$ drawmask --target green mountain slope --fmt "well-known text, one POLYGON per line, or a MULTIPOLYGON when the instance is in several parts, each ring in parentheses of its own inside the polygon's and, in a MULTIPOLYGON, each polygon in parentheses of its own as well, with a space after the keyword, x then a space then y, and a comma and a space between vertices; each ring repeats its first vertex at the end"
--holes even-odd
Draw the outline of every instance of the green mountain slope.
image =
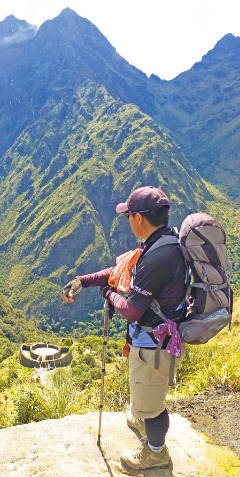
POLYGON ((90 82, 70 98, 65 97, 64 104, 51 101, 46 103, 44 117, 26 129, 4 156, 3 163, 5 177, 0 186, 0 210, 1 230, 0 234, 1 284, 4 291, 10 294, 12 302, 19 305, 29 314, 40 313, 54 323, 61 323, 78 319, 102 305, 101 300, 95 290, 89 290, 82 295, 81 306, 73 304, 66 309, 59 296, 60 288, 71 276, 94 271, 112 264, 114 256, 136 245, 134 236, 130 234, 128 221, 123 217, 116 217, 115 207, 118 202, 125 200, 134 187, 149 184, 160 185, 170 197, 172 206, 172 224, 179 224, 186 214, 200 208, 211 197, 200 177, 184 157, 180 150, 152 119, 144 114, 134 105, 115 101, 103 87, 90 82))
MULTIPOLYGON (((144 112, 150 115, 168 132, 201 175, 219 185, 234 198, 239 198, 239 93, 240 87, 239 76, 240 38, 229 34, 222 38, 213 49, 189 70, 171 81, 163 81, 153 75, 148 79, 146 75, 132 66, 117 53, 115 49, 94 25, 86 19, 80 17, 72 10, 65 8, 59 16, 41 26, 34 37, 27 38, 24 42, 5 44, 3 35, 14 24, 14 29, 22 27, 22 21, 9 17, 0 23, 0 32, 3 38, 0 42, 0 61, 1 65, 0 78, 0 124, 2 133, 0 139, 0 155, 5 152, 24 129, 43 116, 46 103, 51 98, 53 102, 64 100, 66 94, 70 97, 88 79, 104 86, 114 99, 136 104, 144 112), (231 170, 235 171, 234 177, 231 170)), ((3 172, 0 164, 0 174, 3 172)))
MULTIPOLYGON (((22 23, 11 17, 0 23, 0 89, 0 123, 1 127, 0 146, 0 287, 15 306, 22 307, 27 317, 38 316, 42 329, 59 329, 90 320, 94 313, 102 308, 102 300, 96 290, 84 290, 75 303, 68 305, 60 299, 60 289, 73 275, 88 273, 113 264, 116 255, 136 246, 136 242, 124 217, 116 217, 115 206, 120 201, 124 201, 135 187, 151 184, 163 188, 171 200, 171 225, 180 225, 183 218, 189 213, 216 205, 217 217, 239 217, 239 208, 230 201, 225 194, 205 184, 178 146, 163 130, 169 130, 194 164, 208 180, 221 183, 216 171, 221 172, 228 194, 230 185, 232 197, 237 197, 238 165, 235 174, 226 172, 233 167, 226 160, 228 148, 234 143, 238 152, 238 139, 237 128, 226 128, 225 111, 229 104, 229 126, 238 123, 238 108, 234 109, 234 102, 238 89, 236 75, 238 57, 234 47, 225 48, 226 38, 193 69, 168 83, 155 77, 149 78, 124 60, 95 26, 69 9, 65 9, 58 17, 43 24, 33 38, 34 31, 22 43, 5 43, 5 36, 14 22, 14 33, 22 23), (222 88, 229 83, 229 74, 235 86, 227 105, 222 94, 217 95, 215 83, 222 88), (217 158, 215 144, 221 149, 222 159, 217 158), (210 110, 215 120, 206 125, 210 110), (217 205, 226 203, 224 215, 217 205), (222 137, 226 137, 225 150, 221 147, 222 137)), ((240 254, 238 246, 239 233, 233 221, 228 223, 232 253, 237 265, 240 254)), ((238 266, 234 266, 234 282, 239 280, 238 266)), ((231 156, 235 165, 237 156, 231 156)))
POLYGON ((202 176, 218 185, 240 204, 239 188, 240 180, 240 137, 239 133, 240 117, 240 81, 239 77, 240 65, 240 38, 229 34, 222 38, 213 49, 204 56, 201 62, 196 63, 190 70, 181 74, 176 78, 167 82, 162 82, 156 77, 152 76, 149 81, 152 85, 152 90, 157 97, 158 110, 158 121, 167 128, 169 133, 179 145, 186 156, 202 176))
POLYGON ((240 282, 240 210, 234 201, 229 200, 225 193, 220 192, 216 187, 206 182, 207 187, 212 196, 211 201, 207 200, 205 205, 206 209, 206 212, 215 217, 220 221, 224 228, 226 233, 228 251, 232 265, 231 283, 235 296, 234 303, 235 301, 234 309, 239 317, 239 304, 240 282))

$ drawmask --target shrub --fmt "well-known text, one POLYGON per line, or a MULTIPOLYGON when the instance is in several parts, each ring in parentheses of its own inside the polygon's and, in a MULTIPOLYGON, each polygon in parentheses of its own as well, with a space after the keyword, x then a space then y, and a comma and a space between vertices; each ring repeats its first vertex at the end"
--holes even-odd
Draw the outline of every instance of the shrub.
POLYGON ((71 347, 72 345, 72 340, 69 338, 65 338, 62 342, 62 346, 71 347))
POLYGON ((51 411, 50 406, 47 401, 39 390, 35 388, 31 388, 21 388, 15 397, 14 401, 14 405, 15 415, 14 424, 23 424, 33 422, 35 421, 38 422, 45 419, 51 418, 51 411))
POLYGON ((184 358, 177 372, 177 380, 180 394, 188 396, 202 392, 207 388, 211 388, 221 385, 233 391, 240 391, 240 375, 239 371, 240 351, 238 337, 239 329, 235 337, 233 329, 228 337, 228 331, 224 331, 218 336, 211 340, 207 344, 200 346, 188 346, 189 356, 189 360, 184 358))
POLYGON ((72 374, 69 369, 64 369, 58 368, 54 373, 49 388, 49 399, 51 403, 52 411, 52 417, 59 418, 64 416, 70 414, 75 411, 75 405, 74 407, 77 391, 77 390, 73 380, 72 374))
POLYGON ((82 359, 82 363, 84 363, 88 365, 90 367, 94 367, 96 366, 96 362, 95 358, 92 353, 89 352, 84 355, 82 359))
POLYGON ((125 411, 129 403, 130 398, 129 381, 129 367, 127 359, 121 359, 120 363, 116 365, 115 371, 111 376, 107 376, 105 380, 105 390, 104 405, 105 409, 112 411, 125 411))

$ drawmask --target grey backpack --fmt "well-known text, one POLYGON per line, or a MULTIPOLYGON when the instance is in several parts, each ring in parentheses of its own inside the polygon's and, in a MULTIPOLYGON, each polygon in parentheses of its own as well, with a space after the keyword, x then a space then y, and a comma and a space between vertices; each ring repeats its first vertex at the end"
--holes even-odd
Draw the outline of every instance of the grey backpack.
POLYGON ((188 308, 185 320, 180 324, 179 329, 181 340, 190 344, 202 344, 207 342, 227 325, 231 323, 231 319, 233 298, 233 294, 229 284, 230 275, 232 269, 226 246, 226 236, 223 228, 217 220, 204 213, 195 213, 186 217, 182 224, 179 235, 179 240, 184 257, 191 270, 191 282, 187 292, 188 308))

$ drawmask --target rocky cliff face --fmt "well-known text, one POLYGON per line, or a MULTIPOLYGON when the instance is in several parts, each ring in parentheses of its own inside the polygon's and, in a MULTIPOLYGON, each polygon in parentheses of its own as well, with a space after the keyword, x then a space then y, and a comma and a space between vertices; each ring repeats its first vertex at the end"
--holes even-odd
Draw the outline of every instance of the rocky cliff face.
POLYGON ((204 178, 209 178, 225 190, 239 203, 239 187, 240 179, 239 156, 240 141, 238 132, 240 120, 239 112, 240 108, 240 37, 229 34, 221 39, 212 50, 208 52, 205 56, 188 71, 181 74, 176 78, 168 82, 159 82, 155 76, 150 78, 151 89, 157 97, 157 103, 159 110, 157 120, 167 128, 170 134, 181 147, 187 157, 204 178))
POLYGON ((8 47, 9 45, 16 44, 20 43, 34 37, 37 31, 37 27, 26 22, 27 21, 16 19, 13 15, 9 15, 4 21, 0 22, 0 47, 8 47))
MULTIPOLYGON (((64 102, 65 95, 70 95, 87 80, 91 79, 97 83, 105 86, 110 94, 115 98, 119 98, 126 102, 133 102, 139 105, 144 110, 148 110, 145 104, 154 105, 154 97, 146 88, 147 78, 145 74, 129 65, 127 61, 118 55, 115 49, 93 24, 86 19, 80 17, 67 7, 58 17, 50 21, 46 21, 39 29, 35 37, 21 44, 9 43, 7 49, 0 45, 0 60, 1 64, 0 81, 1 95, 0 104, 2 133, 0 140, 0 153, 5 151, 25 128, 42 115, 42 109, 49 98, 57 99, 64 102)), ((2 31, 10 31, 14 27, 13 31, 22 27, 22 23, 12 17, 2 22, 2 31)))

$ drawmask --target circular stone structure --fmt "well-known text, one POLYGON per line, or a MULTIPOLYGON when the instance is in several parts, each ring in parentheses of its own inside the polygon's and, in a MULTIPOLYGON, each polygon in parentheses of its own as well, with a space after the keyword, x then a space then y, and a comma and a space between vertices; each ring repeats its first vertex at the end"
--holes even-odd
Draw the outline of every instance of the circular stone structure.
POLYGON ((67 366, 71 363, 72 359, 72 352, 70 347, 65 346, 61 347, 53 344, 45 343, 37 343, 33 344, 23 344, 20 348, 19 358, 21 365, 32 368, 40 368, 53 369, 57 367, 62 367, 67 366))

